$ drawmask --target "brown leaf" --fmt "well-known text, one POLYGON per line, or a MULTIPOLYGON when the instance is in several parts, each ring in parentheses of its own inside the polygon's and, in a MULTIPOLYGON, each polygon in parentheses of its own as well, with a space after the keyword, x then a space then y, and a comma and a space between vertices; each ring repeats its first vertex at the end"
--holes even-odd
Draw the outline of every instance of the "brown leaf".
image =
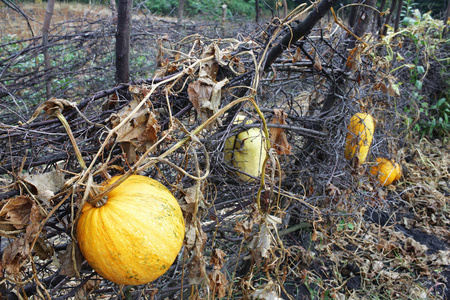
POLYGON ((36 195, 39 200, 43 201, 46 205, 50 205, 49 200, 64 187, 65 181, 64 173, 57 169, 52 170, 52 171, 39 174, 26 174, 22 180, 32 186, 30 190, 36 195))
POLYGON ((21 229, 25 228, 28 224, 30 220, 30 216, 33 203, 31 199, 27 196, 16 196, 16 197, 8 199, 1 209, 0 212, 0 220, 0 224, 5 223, 11 225, 17 229, 21 229))
POLYGON ((196 232, 196 228, 195 224, 191 224, 186 224, 185 239, 185 245, 187 249, 191 249, 194 248, 197 237, 196 232))
POLYGON ((38 256, 41 260, 45 260, 53 256, 54 252, 54 248, 49 245, 48 245, 42 237, 38 237, 34 246, 33 249, 38 256))
MULTIPOLYGON (((287 136, 283 128, 278 128, 272 127, 269 129, 270 139, 272 142, 272 147, 276 149, 277 154, 282 155, 282 154, 289 155, 292 147, 287 140, 287 136)), ((287 115, 283 110, 279 109, 274 109, 274 116, 271 122, 273 124, 287 125, 286 119, 287 115)))
POLYGON ((44 110, 48 115, 52 115, 55 111, 55 110, 59 110, 62 112, 69 110, 75 107, 76 107, 76 103, 63 99, 51 98, 40 105, 35 111, 32 116, 27 122, 27 123, 31 123, 34 119, 36 119, 39 114, 44 110))
POLYGON ((414 257, 419 257, 425 255, 425 254, 428 249, 429 248, 425 245, 423 245, 418 242, 412 238, 407 238, 405 242, 404 248, 407 254, 408 253, 412 253, 414 257))
POLYGON ((321 61, 318 55, 316 55, 314 59, 314 63, 313 68, 318 71, 322 71, 322 68, 321 61))
POLYGON ((211 264, 213 264, 215 269, 219 270, 222 269, 224 261, 224 257, 226 256, 225 252, 224 252, 220 249, 216 248, 215 250, 214 248, 211 258, 211 264))
POLYGON ((68 244, 67 248, 59 253, 58 254, 58 259, 61 266, 60 274, 65 276, 72 277, 77 276, 78 278, 80 268, 83 261, 83 257, 79 248, 76 243, 73 242, 68 244))
POLYGON ((253 231, 253 225, 254 225, 252 220, 247 220, 242 222, 238 221, 236 222, 234 227, 233 230, 238 233, 241 234, 243 234, 245 239, 247 239, 253 231))
MULTIPOLYGON (((201 102, 202 102, 200 96, 200 87, 201 83, 198 81, 193 82, 189 83, 187 91, 188 93, 188 97, 194 108, 197 112, 200 112, 201 102)), ((203 91, 204 94, 207 91, 203 91)))
POLYGON ((234 69, 238 74, 242 74, 246 72, 245 66, 244 64, 239 57, 235 57, 235 56, 231 58, 230 67, 234 69))
POLYGON ((11 243, 6 246, 3 253, 2 262, 3 268, 6 273, 13 275, 18 275, 20 272, 20 267, 21 263, 29 257, 30 253, 30 248, 28 243, 25 237, 21 237, 16 239, 11 243))
POLYGON ((293 63, 298 62, 296 61, 301 61, 303 57, 301 50, 299 47, 297 47, 295 52, 292 58, 293 58, 293 63))
MULTIPOLYGON (((158 138, 158 133, 160 132, 161 128, 154 113, 150 108, 148 103, 143 104, 134 114, 133 111, 140 103, 140 97, 136 96, 128 105, 123 108, 116 114, 111 114, 111 123, 113 128, 117 126, 132 113, 133 113, 132 117, 116 131, 116 140, 121 143, 127 155, 127 159, 132 163, 136 160, 136 152, 140 151, 144 152, 154 145, 158 138)), ((140 91, 144 95, 148 91, 135 87, 130 87, 131 91, 135 94, 140 91)))
POLYGON ((219 82, 215 82, 207 77, 201 77, 196 81, 190 83, 188 87, 188 94, 189 98, 197 112, 200 116, 202 120, 206 120, 219 110, 221 102, 221 95, 223 86, 228 83, 228 79, 225 79, 219 82))
POLYGON ((208 275, 209 281, 209 285, 211 292, 212 297, 215 298, 216 293, 218 298, 222 298, 225 297, 226 292, 226 288, 228 284, 226 277, 222 272, 217 269, 216 269, 208 275))
POLYGON ((275 231, 277 227, 277 224, 281 224, 281 218, 271 215, 267 215, 262 221, 260 225, 260 230, 258 235, 255 235, 249 244, 249 248, 252 249, 253 257, 256 263, 260 264, 263 258, 269 258, 269 253, 272 247, 276 243, 273 232, 271 231, 275 231))
POLYGON ((349 49, 349 54, 347 59, 346 66, 350 69, 354 71, 356 71, 357 70, 359 65, 361 62, 361 49, 360 47, 356 47, 350 50, 349 49))
MULTIPOLYGON (((229 82, 228 81, 227 77, 219 82, 215 81, 219 66, 228 64, 223 60, 224 56, 224 52, 222 52, 216 44, 212 44, 205 48, 202 54, 202 58, 212 57, 210 59, 201 63, 199 70, 198 80, 189 84, 188 87, 188 97, 200 117, 203 121, 207 119, 217 112, 221 103, 221 92, 224 85, 229 82)), ((213 125, 212 123, 209 127, 210 129, 213 125)))

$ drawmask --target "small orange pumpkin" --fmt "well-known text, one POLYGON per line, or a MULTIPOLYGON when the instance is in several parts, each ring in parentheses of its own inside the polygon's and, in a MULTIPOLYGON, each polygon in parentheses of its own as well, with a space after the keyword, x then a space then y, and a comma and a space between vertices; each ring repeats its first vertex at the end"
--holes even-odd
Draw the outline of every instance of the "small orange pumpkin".
MULTIPOLYGON (((77 238, 81 251, 91 267, 99 274, 105 278, 118 284, 129 285, 138 285, 148 283, 156 279, 166 272, 175 260, 183 244, 185 229, 184 219, 178 202, 166 187, 151 178, 139 175, 131 175, 123 182, 108 193, 106 202, 103 206, 97 207, 87 202, 83 207, 77 226, 77 238)), ((101 188, 106 188, 121 177, 117 175, 103 184, 101 188)))
POLYGON ((346 137, 346 141, 344 154, 346 159, 349 160, 356 156, 360 163, 364 163, 367 157, 373 138, 375 123, 371 115, 366 113, 357 113, 353 115, 347 128, 348 132, 346 137))
POLYGON ((390 184, 395 181, 400 179, 402 174, 401 168, 399 164, 393 161, 383 158, 377 157, 375 165, 371 167, 370 172, 376 179, 378 183, 382 186, 386 186, 390 184))

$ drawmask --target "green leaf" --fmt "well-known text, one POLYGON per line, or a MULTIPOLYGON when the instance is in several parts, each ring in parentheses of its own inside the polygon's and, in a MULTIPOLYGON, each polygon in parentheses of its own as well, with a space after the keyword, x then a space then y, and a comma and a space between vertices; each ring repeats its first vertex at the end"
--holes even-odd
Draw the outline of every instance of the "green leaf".
POLYGON ((442 98, 438 100, 436 104, 436 108, 438 108, 442 106, 446 101, 446 98, 442 98))
POLYGON ((416 80, 415 85, 415 87, 419 90, 423 89, 422 88, 422 82, 420 80, 416 80))
POLYGON ((418 74, 424 74, 425 72, 425 70, 423 66, 416 66, 416 67, 418 74))

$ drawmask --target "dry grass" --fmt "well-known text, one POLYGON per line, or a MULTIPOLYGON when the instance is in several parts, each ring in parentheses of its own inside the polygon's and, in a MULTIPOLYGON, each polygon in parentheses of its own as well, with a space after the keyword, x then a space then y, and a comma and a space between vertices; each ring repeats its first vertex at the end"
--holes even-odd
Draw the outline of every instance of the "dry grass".
MULTIPOLYGON (((7 6, 3 5, 0 6, 0 38, 9 35, 14 35, 18 38, 23 39, 32 38, 33 36, 40 36, 42 30, 43 22, 46 10, 46 3, 22 3, 19 7, 29 18, 29 23, 33 32, 32 33, 25 17, 18 12, 15 12, 7 6)), ((93 5, 74 3, 69 3, 55 2, 54 13, 52 21, 52 25, 63 24, 68 21, 83 18, 87 22, 103 17, 111 13, 108 7, 103 5, 93 5)))

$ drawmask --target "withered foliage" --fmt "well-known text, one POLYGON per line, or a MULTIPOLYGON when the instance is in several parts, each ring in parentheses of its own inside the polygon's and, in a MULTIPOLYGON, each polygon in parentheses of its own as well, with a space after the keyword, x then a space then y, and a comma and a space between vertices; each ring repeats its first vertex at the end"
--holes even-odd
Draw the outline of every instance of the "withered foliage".
POLYGON ((157 43, 158 69, 147 79, 98 92, 76 103, 56 98, 41 104, 34 112, 21 116, 22 122, 0 123, 1 149, 2 199, 0 203, 0 249, 2 253, 0 286, 8 298, 17 295, 48 299, 95 299, 99 298, 154 299, 213 299, 217 298, 272 299, 322 298, 359 299, 374 287, 381 296, 399 298, 443 297, 449 265, 448 147, 411 139, 402 113, 410 104, 407 83, 399 84, 409 63, 390 57, 403 52, 402 38, 392 33, 385 37, 369 34, 357 39, 355 48, 347 49, 350 29, 336 16, 315 26, 312 31, 288 45, 267 69, 262 69, 272 48, 315 7, 303 11, 302 5, 284 20, 276 18, 244 36, 221 38, 191 35, 175 42, 166 36, 157 43), (186 221, 185 243, 177 259, 167 273, 148 285, 128 287, 118 286, 99 277, 86 262, 78 249, 74 232, 81 205, 87 198, 92 184, 102 182, 111 175, 137 173, 157 179, 171 190, 178 200, 186 221), (264 146, 268 154, 262 176, 244 182, 237 174, 238 170, 223 158, 226 139, 252 127, 260 128, 269 137, 264 146), (362 111, 370 113, 376 120, 374 139, 367 163, 362 165, 345 160, 343 152, 348 121, 353 114, 362 111), (383 189, 369 180, 368 171, 377 156, 399 161, 404 169, 404 178, 383 189), (252 122, 232 122, 239 114, 252 122), (60 114, 66 119, 68 127, 61 126, 60 114))

